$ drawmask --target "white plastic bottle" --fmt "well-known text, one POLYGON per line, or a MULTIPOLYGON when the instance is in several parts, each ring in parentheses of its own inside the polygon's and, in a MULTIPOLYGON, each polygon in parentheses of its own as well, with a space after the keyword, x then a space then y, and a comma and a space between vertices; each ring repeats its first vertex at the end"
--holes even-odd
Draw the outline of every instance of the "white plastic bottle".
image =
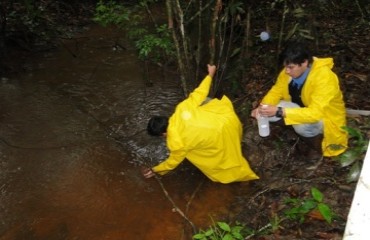
POLYGON ((269 121, 268 117, 261 116, 257 110, 257 119, 259 134, 262 137, 266 137, 270 135, 270 132, 269 121))

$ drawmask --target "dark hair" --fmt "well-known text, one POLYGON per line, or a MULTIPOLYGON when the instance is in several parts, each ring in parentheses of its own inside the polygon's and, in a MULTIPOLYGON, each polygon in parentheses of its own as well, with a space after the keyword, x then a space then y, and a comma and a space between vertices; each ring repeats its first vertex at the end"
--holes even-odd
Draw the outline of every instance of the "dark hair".
POLYGON ((283 65, 292 64, 301 64, 307 60, 310 65, 313 61, 312 55, 306 44, 302 42, 289 42, 288 44, 287 42, 285 49, 280 53, 279 58, 279 64, 283 65))
POLYGON ((168 122, 168 117, 162 116, 153 116, 149 121, 147 127, 147 131, 149 135, 154 136, 162 136, 162 134, 167 132, 168 122))

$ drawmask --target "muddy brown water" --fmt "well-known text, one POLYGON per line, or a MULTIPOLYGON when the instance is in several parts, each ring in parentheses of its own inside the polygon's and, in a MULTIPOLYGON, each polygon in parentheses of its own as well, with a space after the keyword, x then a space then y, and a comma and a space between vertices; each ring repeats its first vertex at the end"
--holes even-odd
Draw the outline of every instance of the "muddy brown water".
MULTIPOLYGON (((164 77, 158 69, 150 69, 150 77, 155 85, 148 87, 142 77, 142 66, 131 48, 121 49, 114 44, 121 39, 118 32, 93 26, 74 39, 63 40, 65 47, 35 55, 18 74, 2 77, 0 84, 0 139, 0 240, 31 239, 105 239, 109 240, 122 239, 156 240, 191 239, 192 230, 189 223, 177 212, 156 179, 144 179, 139 171, 142 164, 153 164, 166 157, 167 153, 164 140, 148 137, 144 131, 148 119, 155 114, 170 114, 175 106, 182 98, 179 82, 175 77, 164 77)), ((226 220, 232 213, 231 206, 236 193, 243 185, 238 183, 225 185, 211 182, 189 164, 184 163, 173 173, 161 178, 164 187, 174 202, 197 228, 207 228, 215 220, 226 220)))

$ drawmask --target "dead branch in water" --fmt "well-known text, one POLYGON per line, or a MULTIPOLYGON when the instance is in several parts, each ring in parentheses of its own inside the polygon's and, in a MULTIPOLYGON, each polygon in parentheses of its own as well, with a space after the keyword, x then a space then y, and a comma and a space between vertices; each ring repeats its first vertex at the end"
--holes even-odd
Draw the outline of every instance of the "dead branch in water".
MULTIPOLYGON (((169 194, 160 178, 156 173, 154 176, 155 180, 156 179, 160 186, 163 192, 166 197, 171 203, 173 207, 173 211, 174 211, 180 214, 180 216, 184 218, 191 226, 194 234, 198 231, 197 230, 194 224, 184 213, 177 205, 174 201, 169 194)), ((151 167, 147 165, 145 161, 139 156, 137 156, 141 159, 141 163, 147 168, 151 168, 151 167)), ((199 185, 191 197, 190 202, 193 198, 193 197, 200 187, 199 185)), ((189 203, 186 205, 190 205, 189 203)))
POLYGON ((192 222, 184 213, 176 204, 171 197, 170 197, 168 192, 164 186, 160 178, 156 175, 155 174, 155 178, 161 187, 163 192, 167 198, 172 204, 173 206, 173 210, 180 214, 191 226, 193 230, 194 233, 196 233, 196 228, 194 224, 192 222))

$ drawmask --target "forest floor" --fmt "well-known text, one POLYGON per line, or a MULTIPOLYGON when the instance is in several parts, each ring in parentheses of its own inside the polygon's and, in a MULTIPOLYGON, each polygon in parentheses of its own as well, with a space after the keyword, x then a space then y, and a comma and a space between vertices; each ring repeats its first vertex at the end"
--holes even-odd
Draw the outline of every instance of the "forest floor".
MULTIPOLYGON (((240 97, 246 100, 237 108, 246 126, 246 136, 244 140, 247 158, 256 171, 260 174, 261 180, 252 183, 257 190, 251 194, 246 192, 245 197, 235 204, 236 208, 243 206, 238 211, 237 219, 242 222, 247 222, 252 225, 254 230, 260 229, 259 234, 253 235, 253 239, 342 239, 349 211, 356 186, 356 181, 347 181, 349 174, 360 171, 365 152, 359 153, 355 148, 360 145, 367 147, 367 142, 370 137, 370 117, 357 114, 347 115, 347 126, 354 130, 354 135, 361 136, 364 140, 361 144, 358 137, 350 135, 350 147, 347 153, 353 154, 350 158, 356 162, 344 167, 338 158, 324 158, 317 162, 309 162, 305 160, 305 154, 304 145, 295 134, 292 128, 270 124, 272 134, 266 138, 259 137, 255 120, 249 117, 251 102, 255 107, 273 83, 274 77, 268 69, 273 63, 268 57, 275 52, 276 43, 260 42, 257 48, 264 49, 251 56, 253 63, 242 84, 245 88, 244 94, 240 97), (312 193, 312 188, 318 189, 322 193, 323 201, 331 210, 333 219, 331 223, 327 222, 316 208, 308 211, 305 207, 316 201, 312 193)), ((327 17, 320 20, 320 31, 326 34, 326 39, 320 42, 317 49, 318 57, 334 57, 335 66, 334 70, 338 75, 347 108, 365 110, 370 110, 370 22, 363 23, 350 11, 346 11, 338 18, 327 17)))
MULTIPOLYGON (((274 77, 269 69, 271 65, 271 54, 275 52, 276 42, 259 42, 257 46, 260 50, 252 54, 253 63, 245 74, 245 78, 241 83, 245 91, 238 94, 235 99, 236 107, 246 128, 244 142, 245 155, 255 170, 260 176, 261 180, 249 183, 256 189, 253 193, 246 192, 243 198, 237 199, 234 204, 235 220, 247 223, 249 227, 257 231, 249 239, 341 239, 345 228, 346 221, 357 182, 348 182, 347 177, 352 166, 342 167, 337 159, 325 158, 315 163, 303 161, 303 153, 296 150, 296 146, 303 145, 291 129, 281 126, 271 125, 271 135, 265 139, 258 136, 256 122, 249 117, 248 104, 258 102, 272 85, 274 77), (305 207, 298 203, 309 203, 313 198, 311 188, 317 188, 323 194, 323 202, 331 209, 333 218, 331 223, 327 223, 323 217, 316 208, 308 212, 285 212, 293 208, 300 210, 305 207), (286 202, 289 198, 298 204, 294 206, 286 202)), ((334 58, 335 64, 335 71, 339 76, 347 108, 355 109, 370 110, 370 30, 369 23, 362 23, 356 18, 341 15, 336 18, 330 16, 324 19, 320 19, 320 31, 326 34, 326 39, 320 43, 318 51, 323 56, 330 56, 334 58)), ((370 138, 370 116, 348 115, 348 126, 359 131, 365 140, 370 138)), ((12 58, 12 51, 8 49, 8 57, 4 57, 1 67, 3 73, 18 71, 21 58, 12 58)), ((354 138, 350 141, 350 149, 355 147, 356 142, 354 138)), ((361 153, 357 161, 360 165, 365 153, 361 153)))

